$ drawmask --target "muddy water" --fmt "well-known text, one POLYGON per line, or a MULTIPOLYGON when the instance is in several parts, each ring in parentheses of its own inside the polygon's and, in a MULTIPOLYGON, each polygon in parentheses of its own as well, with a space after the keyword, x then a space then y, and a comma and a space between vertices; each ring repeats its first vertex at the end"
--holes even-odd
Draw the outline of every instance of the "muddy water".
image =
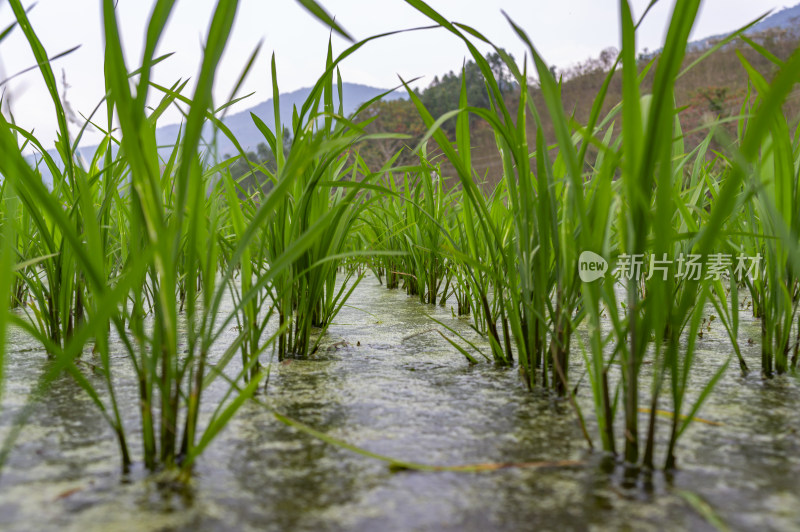
MULTIPOLYGON (((276 421, 263 407, 248 403, 201 459, 191 488, 179 491, 138 470, 122 477, 114 438, 96 409, 68 377, 59 378, 35 406, 0 478, 0 530, 18 530, 682 530, 713 529, 677 492, 687 490, 703 498, 731 528, 746 530, 800 530, 800 385, 787 377, 764 383, 757 374, 743 379, 732 365, 699 416, 723 425, 696 423, 684 434, 679 453, 680 470, 671 481, 657 474, 649 485, 626 486, 617 473, 601 474, 596 455, 589 453, 568 405, 524 392, 517 371, 484 364, 471 366, 439 336, 429 332, 407 339, 410 335, 433 328, 425 311, 470 335, 468 324, 453 318, 449 309, 427 307, 397 291, 388 291, 367 277, 337 319, 317 359, 277 366, 270 378, 268 395, 261 397, 279 411, 328 434, 377 453, 428 464, 444 465, 572 459, 586 461, 586 467, 567 469, 509 469, 480 473, 426 472, 390 472, 385 464, 318 441, 276 421)), ((14 330, 0 422, 0 436, 5 436, 45 364, 45 356, 14 330)), ((713 324, 699 343, 695 394, 731 352, 723 330, 713 324)), ((121 370, 120 397, 129 427, 136 428, 136 389, 121 370)), ((752 366, 757 369, 759 350, 746 339, 758 340, 757 324, 743 317, 740 342, 752 366)), ((589 388, 583 385, 578 396, 591 418, 589 388)), ((127 363, 120 352, 115 363, 123 371, 127 363)), ((579 360, 575 358, 573 379, 580 378, 579 360)), ((223 391, 210 390, 211 403, 223 391)), ((133 456, 142 456, 134 441, 133 456)), ((659 433, 666 438, 666 422, 659 433)))

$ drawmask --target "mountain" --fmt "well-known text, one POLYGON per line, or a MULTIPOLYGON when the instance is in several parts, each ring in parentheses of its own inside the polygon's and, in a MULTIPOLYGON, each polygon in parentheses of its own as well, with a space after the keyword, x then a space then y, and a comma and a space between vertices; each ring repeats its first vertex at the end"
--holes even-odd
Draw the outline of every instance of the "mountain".
POLYGON ((786 7, 782 10, 771 15, 753 27, 749 32, 760 32, 772 29, 784 29, 795 34, 800 33, 800 4, 793 7, 786 7))
MULTIPOLYGON (((259 143, 266 143, 263 135, 254 124, 251 113, 257 116, 274 131, 274 120, 273 99, 271 98, 245 110, 225 117, 223 122, 231 131, 241 145, 244 150, 255 150, 259 143)), ((387 91, 387 90, 360 84, 342 83, 342 89, 344 114, 348 115, 356 111, 360 105, 387 91)), ((312 88, 308 87, 279 95, 281 123, 291 130, 291 121, 295 105, 299 112, 304 102, 311 92, 312 88)), ((157 141, 161 145, 169 145, 174 143, 179 131, 179 125, 175 124, 161 127, 156 130, 157 141)), ((217 140, 218 152, 223 155, 227 154, 231 155, 235 154, 235 149, 232 143, 223 135, 219 134, 217 140)), ((384 96, 383 100, 393 100, 407 97, 404 93, 395 91, 384 96)), ((338 109, 338 95, 334 90, 334 107, 338 109)), ((210 128, 206 131, 210 134, 210 128)))
MULTIPOLYGON (((770 30, 783 30, 795 35, 800 35, 800 3, 792 7, 786 7, 780 11, 773 13, 747 31, 745 35, 751 35, 761 33, 770 30)), ((694 51, 705 49, 713 45, 713 43, 725 38, 730 33, 711 36, 691 43, 689 45, 689 49, 694 51)))
MULTIPOLYGON (((267 142, 252 120, 250 112, 257 116, 274 131, 274 122, 273 99, 271 98, 250 108, 226 117, 222 122, 229 128, 245 151, 255 150, 259 143, 267 142)), ((386 90, 361 84, 342 83, 343 107, 345 115, 349 115, 356 111, 360 105, 387 91, 386 90)), ((291 120, 294 107, 297 106, 298 113, 313 87, 307 87, 279 95, 281 123, 291 130, 291 120)), ((168 157, 180 131, 180 124, 172 124, 156 128, 156 142, 165 148, 158 149, 163 157, 168 157)), ((218 154, 223 155, 233 155, 237 152, 230 139, 219 133, 217 139, 218 154)), ((78 154, 86 161, 90 161, 95 153, 97 145, 79 147, 78 154)), ((52 176, 46 165, 40 163, 38 167, 44 180, 48 185, 52 183, 52 176)), ((389 101, 408 97, 404 92, 395 91, 384 96, 383 100, 389 101)), ((60 158, 55 150, 47 150, 60 168, 60 158)), ((29 155, 25 157, 33 167, 40 157, 29 155)), ((210 125, 205 128, 204 136, 207 141, 211 138, 212 130, 210 125)), ((334 105, 338 110, 338 94, 334 90, 334 105)))

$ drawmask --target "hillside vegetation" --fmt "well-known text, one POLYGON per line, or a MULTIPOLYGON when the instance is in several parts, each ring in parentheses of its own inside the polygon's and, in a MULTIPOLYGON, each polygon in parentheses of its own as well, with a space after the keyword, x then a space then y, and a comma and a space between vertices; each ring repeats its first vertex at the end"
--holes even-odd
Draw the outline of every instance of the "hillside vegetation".
MULTIPOLYGON (((703 46, 687 53, 683 63, 683 69, 702 59, 700 67, 687 70, 675 83, 675 97, 688 147, 695 147, 704 139, 708 131, 706 125, 716 119, 733 119, 742 112, 745 101, 752 96, 752 87, 741 58, 745 58, 752 67, 769 80, 777 70, 777 60, 785 61, 797 47, 800 40, 796 34, 781 27, 772 27, 767 30, 749 34, 745 39, 737 38, 712 54, 705 56, 707 50, 723 39, 703 40, 703 46)), ((406 99, 374 103, 368 111, 376 118, 370 131, 388 131, 410 135, 411 139, 376 142, 362 145, 361 156, 376 168, 402 146, 407 146, 407 160, 413 159, 409 152, 416 147, 426 130, 412 102, 406 99)), ((611 48, 602 51, 598 56, 560 70, 550 69, 558 78, 565 108, 577 123, 583 124, 588 121, 594 101, 614 63, 618 50, 611 48)), ((474 128, 472 161, 478 174, 485 177, 485 187, 490 190, 502 177, 502 162, 498 154, 492 129, 484 122, 473 117, 470 124, 474 128)), ((461 74, 452 71, 434 80, 428 88, 416 92, 433 116, 437 118, 458 107, 461 74)), ((471 60, 464 69, 469 105, 489 108, 483 76, 471 60)), ((486 59, 492 66, 500 87, 507 88, 505 99, 510 111, 517 112, 519 91, 497 54, 489 54, 486 59)), ((622 75, 616 72, 609 85, 602 113, 607 113, 622 101, 622 75)), ((642 92, 650 92, 659 56, 646 57, 639 55, 640 70, 648 72, 642 83, 642 92)), ((791 123, 795 120, 800 110, 800 103, 796 90, 788 98, 783 110, 791 123)), ((542 115, 542 128, 548 145, 555 142, 553 127, 547 116, 542 115)), ((531 79, 532 94, 537 108, 545 107, 537 81, 531 79)), ((443 130, 454 140, 455 121, 455 117, 443 125, 443 130)), ((531 139, 536 137, 535 122, 529 116, 528 133, 531 139)), ((735 121, 731 120, 723 127, 730 137, 734 135, 735 121)), ((445 162, 442 171, 446 177, 454 175, 452 167, 445 162)))

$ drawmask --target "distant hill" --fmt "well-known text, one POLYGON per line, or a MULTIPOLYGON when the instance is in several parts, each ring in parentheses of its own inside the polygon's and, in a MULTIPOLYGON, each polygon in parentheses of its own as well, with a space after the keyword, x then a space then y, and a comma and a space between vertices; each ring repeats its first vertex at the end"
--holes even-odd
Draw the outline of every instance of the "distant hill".
MULTIPOLYGON (((274 131, 274 122, 273 99, 271 98, 243 111, 227 116, 223 121, 245 150, 255 149, 259 143, 266 141, 252 120, 251 113, 256 115, 274 131)), ((348 83, 342 83, 344 113, 348 115, 356 111, 360 105, 388 90, 360 84, 348 83)), ((286 93, 280 94, 280 111, 281 121, 285 126, 290 128, 293 109, 295 105, 299 111, 313 88, 309 87, 286 93)), ((174 144, 179 131, 179 125, 175 124, 158 128, 156 132, 158 142, 162 145, 174 144)), ((225 136, 220 134, 217 143, 219 154, 235 154, 235 149, 232 144, 225 136)), ((405 93, 396 92, 385 95, 384 100, 393 100, 406 97, 405 93)), ((334 106, 338 108, 338 96, 334 91, 334 106)))
MULTIPOLYGON (((229 115, 223 121, 232 132, 244 150, 255 150, 259 143, 266 143, 265 139, 252 120, 251 112, 255 114, 274 130, 274 122, 273 99, 271 98, 243 111, 229 115)), ((383 93, 388 90, 355 83, 342 83, 343 111, 348 115, 356 111, 360 105, 383 93)), ((280 94, 280 114, 282 123, 290 129, 293 109, 296 105, 299 111, 313 87, 306 87, 291 92, 280 94)), ((156 138, 159 146, 169 146, 174 144, 180 130, 180 124, 172 124, 156 128, 156 138)), ((217 139, 218 153, 222 155, 235 155, 236 151, 232 143, 224 135, 219 134, 217 139)), ((80 146, 79 153, 86 161, 90 161, 98 146, 80 146)), ((384 96, 384 100, 394 100, 408 97, 404 92, 395 91, 384 96)), ((52 183, 52 177, 46 165, 40 164, 39 168, 46 183, 52 183)), ((60 160, 55 150, 48 150, 55 160, 60 166, 60 160)), ((162 157, 168 157, 171 149, 165 148, 160 150, 162 157)), ((209 125, 204 135, 208 141, 211 137, 211 129, 209 125)), ((338 109, 338 94, 334 93, 334 104, 338 109)), ((33 165, 36 157, 29 155, 27 159, 33 165)))
POLYGON ((751 32, 758 32, 776 28, 785 29, 793 33, 800 33, 800 4, 793 7, 787 7, 780 11, 774 13, 752 28, 751 32))
MULTIPOLYGON (((795 35, 800 35, 800 3, 792 7, 787 7, 770 15, 747 31, 746 34, 750 35, 776 29, 783 30, 795 35)), ((690 50, 704 49, 712 45, 712 43, 724 38, 731 34, 727 33, 712 36, 693 42, 689 45, 690 50)))

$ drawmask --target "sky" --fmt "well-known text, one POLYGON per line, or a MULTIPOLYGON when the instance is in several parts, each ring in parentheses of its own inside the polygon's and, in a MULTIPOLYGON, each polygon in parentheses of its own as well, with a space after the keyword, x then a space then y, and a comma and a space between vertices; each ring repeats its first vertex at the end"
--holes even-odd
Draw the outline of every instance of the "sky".
MULTIPOLYGON (((312 85, 323 71, 330 31, 293 0, 240 0, 233 31, 218 71, 214 92, 216 105, 226 102, 253 49, 262 41, 261 53, 238 95, 256 93, 230 110, 241 111, 271 97, 270 57, 275 54, 281 93, 312 85)), ((470 25, 521 60, 526 48, 509 26, 503 11, 527 32, 540 54, 549 64, 561 69, 599 54, 605 47, 619 47, 619 1, 609 0, 427 0, 430 5, 448 19, 470 25)), ((88 115, 104 94, 101 0, 39 0, 28 16, 50 57, 80 44, 80 49, 52 64, 61 90, 66 79, 66 98, 74 112, 88 115)), ((429 29, 402 33, 372 41, 348 58, 341 66, 343 81, 387 88, 398 85, 400 76, 406 80, 420 78, 413 85, 424 88, 436 76, 459 68, 469 53, 463 43, 444 29, 429 29)), ((154 80, 165 85, 196 76, 202 56, 202 46, 216 1, 212 0, 178 0, 157 52, 175 54, 154 69, 154 80)), ((402 0, 320 0, 321 5, 357 40, 380 33, 429 25, 430 21, 402 0)), ((47 148, 53 145, 56 128, 53 107, 39 72, 34 70, 1 86, 18 124, 32 130, 47 148)), ((691 37, 697 39, 734 30, 768 11, 782 9, 784 2, 769 0, 705 0, 691 37)), ((117 13, 129 71, 140 66, 147 21, 153 0, 118 0, 117 13)), ((30 48, 19 30, 0 43, 0 82, 35 63, 30 48)), ((649 15, 637 34, 639 51, 660 49, 674 0, 661 0, 649 15)), ((7 1, 0 0, 0 29, 13 22, 13 14, 7 1)), ((643 13, 650 0, 629 0, 636 18, 643 13)), ((345 49, 349 43, 334 35, 334 54, 345 49)), ((181 121, 176 109, 165 115, 161 124, 181 121)), ((101 138, 89 133, 86 145, 101 138)), ((26 8, 34 2, 22 0, 26 8)), ((478 47, 485 54, 489 48, 478 47)))

